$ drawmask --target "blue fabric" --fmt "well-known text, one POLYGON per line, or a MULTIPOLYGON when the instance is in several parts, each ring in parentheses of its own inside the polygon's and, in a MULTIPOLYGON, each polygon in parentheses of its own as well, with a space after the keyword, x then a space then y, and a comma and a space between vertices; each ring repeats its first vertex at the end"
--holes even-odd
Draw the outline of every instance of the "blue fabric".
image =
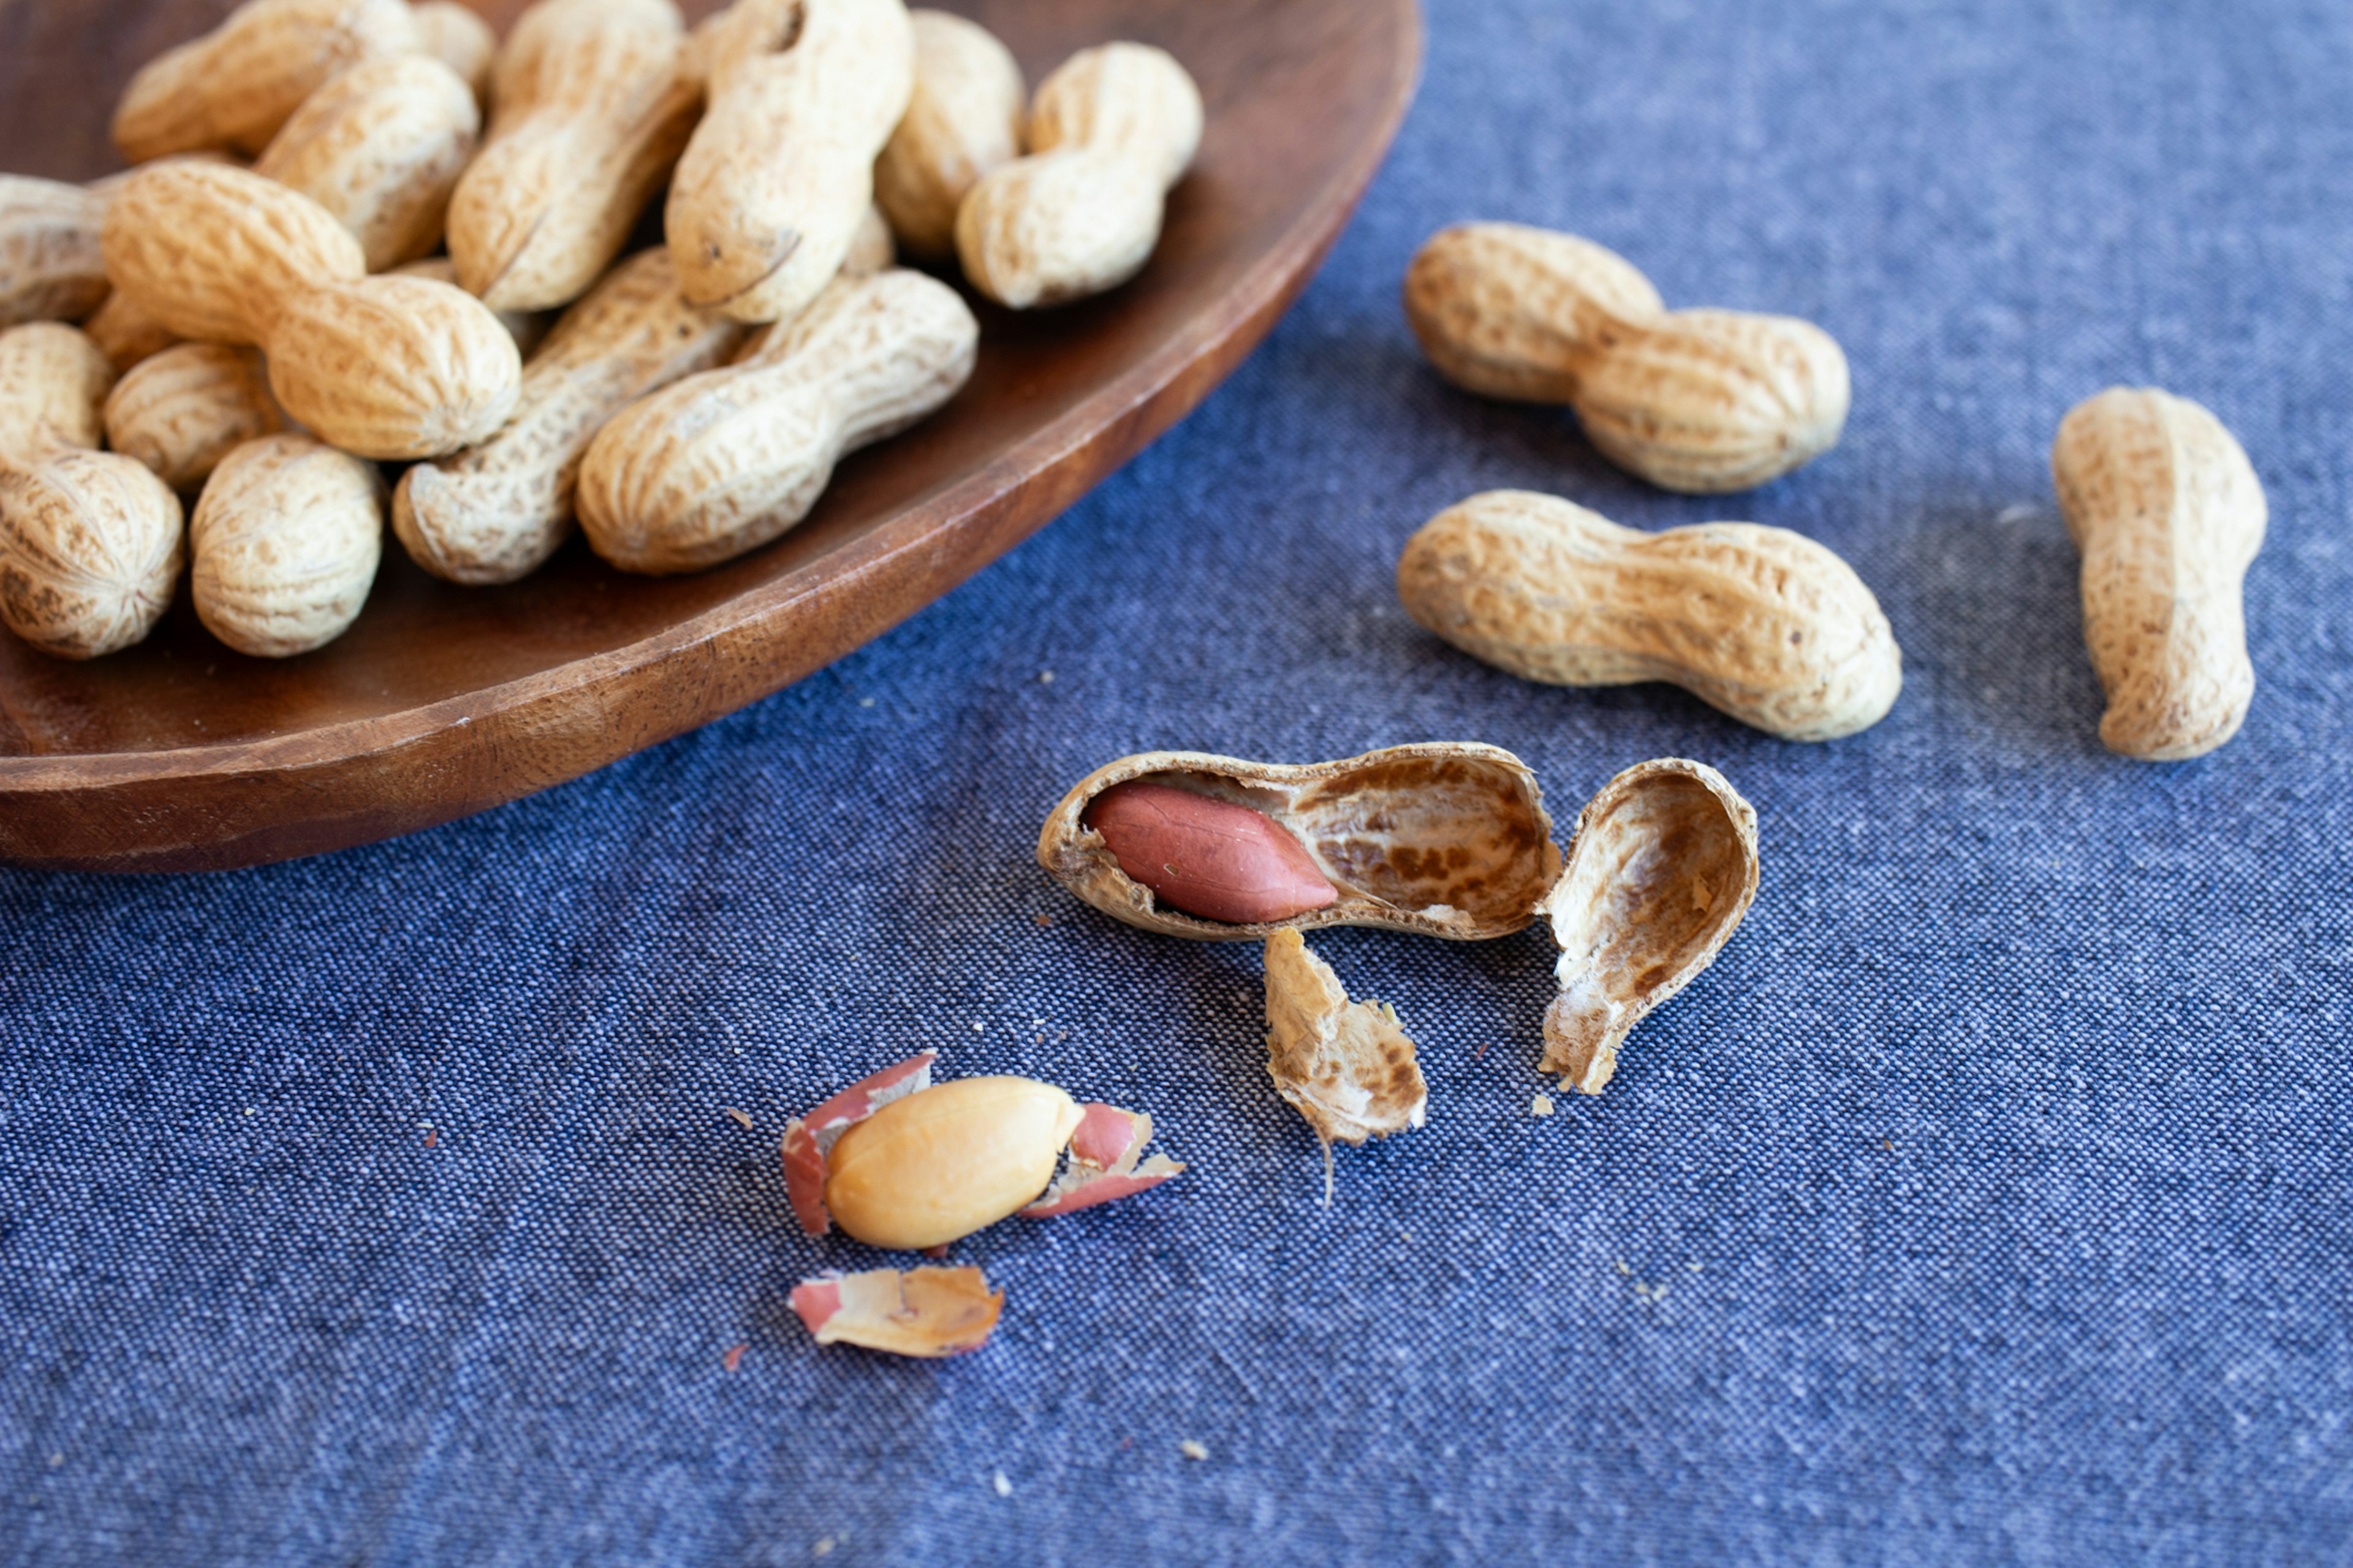
POLYGON ((2337 1563, 2353 1554, 2353 555, 2347 527, 2353 228, 2353 13, 2341 5, 1443 3, 1431 6, 1427 79, 1394 155, 1325 270, 1264 347, 1191 418, 1033 542, 890 636, 791 690, 590 778, 408 840, 242 874, 142 881, 0 871, 0 1560, 47 1564, 961 1563, 2337 1563), (1423 1046, 1430 1126, 1339 1159, 1328 1211, 1316 1142, 1265 1081, 1257 952, 1152 938, 1080 908, 1031 865, 1037 825, 1071 781, 1113 755, 1166 745, 1296 762, 1449 736, 1499 742, 1529 759, 1564 820, 1617 768, 1661 753, 1718 764, 1759 808, 1764 890, 1720 962, 1634 1036, 1608 1094, 1529 1115, 1552 952, 1540 931, 1478 946, 1348 931, 1315 942, 1356 992, 1393 1000, 1423 1046), (1525 686, 1440 645, 1404 618, 1389 574, 1407 533, 1468 492, 1507 484, 1561 492, 1644 528, 1730 516, 1795 527, 1840 551, 1876 591, 1906 652, 1905 695, 1878 728, 1823 747, 1776 742, 1664 687, 1585 693, 1525 686), (1834 453, 1749 498, 1672 498, 1600 463, 1561 413, 1479 403, 1424 367, 1396 303, 1408 256, 1439 225, 1476 216, 1566 226, 1634 258, 1671 300, 1789 311, 1829 327, 1853 362, 1855 416, 1834 453), (785 1303, 797 1279, 878 1255, 792 1227, 775 1155, 785 1118, 853 1077, 934 1046, 948 1072, 1025 1071, 1152 1113, 1188 1174, 1133 1204, 987 1232, 957 1247, 1009 1293, 997 1341, 945 1364, 814 1348, 785 1303), (2108 756, 2044 454, 2065 408, 2113 382, 2159 384, 2209 405, 2245 442, 2274 509, 2248 591, 2258 696, 2242 737, 2203 762, 2148 767, 2108 756))

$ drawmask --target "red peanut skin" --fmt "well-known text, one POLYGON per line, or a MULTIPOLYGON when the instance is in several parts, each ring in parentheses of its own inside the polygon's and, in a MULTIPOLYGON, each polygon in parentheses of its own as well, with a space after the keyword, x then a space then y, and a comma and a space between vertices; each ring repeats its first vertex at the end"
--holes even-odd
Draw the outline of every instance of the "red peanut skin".
POLYGON ((1279 921, 1335 903, 1338 893, 1295 837, 1266 816, 1241 805, 1144 781, 1128 781, 1106 790, 1087 806, 1084 823, 1100 835, 1126 876, 1151 889, 1163 905, 1203 919, 1241 924, 1279 921))

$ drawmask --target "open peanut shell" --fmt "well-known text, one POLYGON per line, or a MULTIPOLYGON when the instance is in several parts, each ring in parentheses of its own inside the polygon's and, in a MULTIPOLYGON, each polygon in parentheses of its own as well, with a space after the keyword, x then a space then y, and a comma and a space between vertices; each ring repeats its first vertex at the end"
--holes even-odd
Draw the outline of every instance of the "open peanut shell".
POLYGON ((1121 758, 1087 775, 1051 811, 1039 836, 1038 861, 1062 886, 1105 914, 1143 929, 1194 940, 1261 942, 1274 931, 1356 925, 1411 931, 1454 940, 1483 940, 1511 934, 1533 921, 1538 901, 1561 870, 1561 858, 1535 776, 1520 759, 1501 748, 1472 742, 1427 742, 1393 747, 1339 761, 1297 765, 1264 763, 1201 752, 1155 752, 1121 758), (1278 921, 1227 924, 1170 909, 1124 872, 1100 836, 1083 821, 1089 804, 1112 786, 1135 779, 1184 790, 1256 810, 1294 837, 1338 893, 1332 904, 1278 921))
POLYGON ((1562 1073, 1562 1087, 1590 1094, 1599 1093, 1614 1072, 1619 1047, 1639 1022, 1708 965, 1739 924, 1755 896, 1760 876, 1754 808, 1715 770, 1690 760, 1662 759, 1638 763, 1617 775, 1589 802, 1579 817, 1566 871, 1541 903, 1562 952, 1556 970, 1561 990, 1545 1016, 1543 1071, 1562 1073))

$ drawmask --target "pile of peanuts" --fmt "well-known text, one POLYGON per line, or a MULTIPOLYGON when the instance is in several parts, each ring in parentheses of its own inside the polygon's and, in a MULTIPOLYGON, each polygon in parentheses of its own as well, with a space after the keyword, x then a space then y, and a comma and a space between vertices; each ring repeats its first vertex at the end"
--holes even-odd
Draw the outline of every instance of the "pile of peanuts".
POLYGON ((215 30, 149 62, 123 93, 112 135, 132 170, 86 186, 0 175, 0 620, 29 645, 64 658, 99 657, 143 639, 169 605, 184 563, 202 624, 242 653, 285 658, 331 642, 358 616, 379 565, 385 525, 423 569, 460 584, 511 583, 542 565, 577 523, 598 555, 631 573, 694 572, 763 545, 807 516, 843 453, 904 429, 947 402, 972 374, 980 328, 961 293, 934 275, 893 265, 897 252, 961 274, 977 293, 1017 310, 1111 289, 1144 268, 1203 130, 1198 89, 1164 50, 1116 41, 1073 55, 1029 94, 1010 52, 971 21, 886 0, 743 0, 689 32, 671 0, 538 0, 503 40, 453 0, 247 0, 215 30), (666 184, 661 246, 621 258, 640 213, 666 184))

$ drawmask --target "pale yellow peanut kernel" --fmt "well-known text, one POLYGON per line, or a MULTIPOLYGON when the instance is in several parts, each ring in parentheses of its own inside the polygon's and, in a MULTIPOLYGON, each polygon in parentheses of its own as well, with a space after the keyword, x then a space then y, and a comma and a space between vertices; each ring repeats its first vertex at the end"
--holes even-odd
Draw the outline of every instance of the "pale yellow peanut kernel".
POLYGON ((836 1225, 862 1242, 887 1248, 915 1249, 946 1244, 1008 1216, 1044 1191, 1052 1179, 1062 1150, 1082 1121, 1082 1112, 1067 1093, 1053 1086, 1018 1077, 957 1079, 893 1101, 841 1134, 828 1156, 825 1203, 836 1225))

